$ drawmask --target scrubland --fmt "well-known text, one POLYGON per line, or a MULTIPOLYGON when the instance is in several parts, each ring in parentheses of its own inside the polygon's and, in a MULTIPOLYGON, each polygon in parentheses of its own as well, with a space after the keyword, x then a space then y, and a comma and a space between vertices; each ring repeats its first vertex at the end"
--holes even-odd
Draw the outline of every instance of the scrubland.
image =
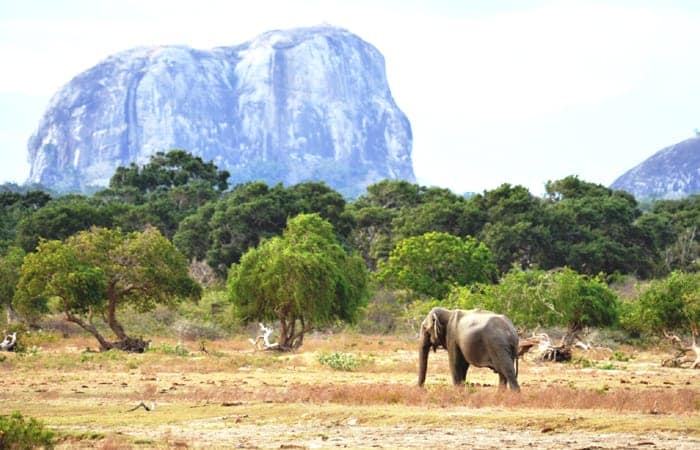
POLYGON ((681 449, 700 448, 700 371, 660 367, 664 349, 641 350, 631 347, 578 351, 571 363, 538 362, 528 358, 520 362, 521 394, 497 390, 497 375, 486 369, 470 368, 466 386, 455 388, 450 383, 445 351, 430 354, 426 388, 416 388, 417 354, 414 338, 344 333, 308 335, 302 348, 293 354, 255 350, 245 337, 212 341, 179 343, 171 338, 153 339, 151 350, 141 355, 113 351, 98 353, 85 350, 95 343, 83 337, 49 339, 23 353, 5 353, 0 356, 0 415, 16 411, 41 420, 49 428, 58 432, 58 448, 420 448, 666 448, 681 449))

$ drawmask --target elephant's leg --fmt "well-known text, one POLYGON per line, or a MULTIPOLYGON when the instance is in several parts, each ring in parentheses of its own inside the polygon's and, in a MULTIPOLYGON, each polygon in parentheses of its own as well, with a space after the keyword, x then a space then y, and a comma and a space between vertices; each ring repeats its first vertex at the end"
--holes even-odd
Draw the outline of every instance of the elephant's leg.
POLYGON ((469 365, 461 352, 457 350, 458 351, 448 352, 449 363, 452 376, 453 384, 456 385, 460 385, 464 383, 468 369, 469 365))
POLYGON ((513 359, 511 359, 510 355, 502 354, 494 358, 495 363, 492 369, 499 374, 499 389, 505 389, 508 385, 511 390, 518 392, 520 390, 518 382, 513 359))
POLYGON ((502 372, 499 372, 500 387, 504 389, 507 383, 511 390, 516 392, 520 392, 520 389, 514 367, 511 360, 504 367, 502 372))
POLYGON ((503 374, 499 373, 499 390, 503 390, 506 389, 507 385, 507 378, 503 374))

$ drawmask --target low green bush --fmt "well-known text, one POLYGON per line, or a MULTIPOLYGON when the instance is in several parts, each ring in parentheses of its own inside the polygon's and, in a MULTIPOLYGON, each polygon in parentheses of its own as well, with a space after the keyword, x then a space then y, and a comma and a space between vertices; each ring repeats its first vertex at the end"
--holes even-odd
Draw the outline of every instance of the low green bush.
POLYGON ((349 353, 331 352, 333 353, 323 353, 318 355, 318 362, 335 370, 347 371, 351 371, 357 368, 360 364, 353 354, 349 353))
POLYGON ((41 447, 51 450, 55 445, 55 434, 53 431, 46 429, 42 423, 33 418, 25 420, 19 412, 15 411, 9 416, 0 416, 0 449, 25 450, 41 447))

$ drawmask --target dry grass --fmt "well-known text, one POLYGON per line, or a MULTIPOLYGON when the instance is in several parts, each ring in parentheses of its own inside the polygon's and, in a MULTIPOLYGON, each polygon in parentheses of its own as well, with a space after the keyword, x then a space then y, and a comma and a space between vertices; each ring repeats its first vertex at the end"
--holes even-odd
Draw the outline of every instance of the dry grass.
MULTIPOLYGON (((300 353, 286 354, 253 351, 245 336, 236 340, 206 342, 207 353, 200 352, 196 343, 184 342, 189 353, 150 352, 136 356, 119 352, 83 353, 92 342, 81 337, 45 343, 35 354, 23 355, 8 354, 0 366, 0 415, 16 409, 28 416, 37 417, 64 434, 65 448, 100 445, 104 448, 123 448, 127 446, 170 447, 196 444, 216 446, 255 430, 255 434, 269 438, 251 443, 240 437, 240 445, 279 446, 281 425, 297 430, 289 439, 302 443, 293 436, 318 437, 318 429, 333 430, 348 439, 347 422, 351 420, 374 431, 365 431, 400 446, 419 446, 421 436, 451 427, 455 420, 475 427, 533 432, 548 429, 579 433, 594 432, 645 434, 651 429, 675 436, 700 436, 700 385, 697 370, 660 368, 661 354, 626 348, 617 351, 633 357, 626 361, 612 358, 610 352, 592 352, 576 355, 577 364, 548 364, 523 361, 520 366, 521 394, 497 390, 497 376, 486 369, 469 369, 467 387, 451 387, 445 352, 431 353, 426 389, 416 388, 416 352, 414 340, 395 337, 344 334, 310 336, 300 353), (352 353, 361 363, 354 371, 337 371, 319 363, 318 354, 332 352, 352 353), (127 411, 141 401, 158 403, 156 412, 127 411), (409 439, 401 427, 409 426, 418 433, 409 439)), ((155 340, 165 349, 177 346, 177 341, 155 340)), ((357 446, 363 437, 359 432, 357 441, 340 441, 346 445, 357 446)), ((446 440, 437 446, 465 445, 446 440)), ((492 446, 507 448, 495 441, 492 446)))

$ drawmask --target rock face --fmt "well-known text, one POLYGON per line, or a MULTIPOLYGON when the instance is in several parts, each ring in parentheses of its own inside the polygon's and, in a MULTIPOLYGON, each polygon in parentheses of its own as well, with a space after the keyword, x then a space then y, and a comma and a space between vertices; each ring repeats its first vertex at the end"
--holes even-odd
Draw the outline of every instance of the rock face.
POLYGON ((638 199, 677 199, 693 194, 700 194, 700 137, 695 137, 665 148, 661 150, 624 174, 612 183, 611 188, 624 190, 632 194, 638 199))
POLYGON ((144 164, 153 153, 177 148, 186 150, 231 172, 230 184, 252 180, 293 184, 308 180, 322 180, 351 198, 363 192, 366 186, 385 178, 415 181, 411 158, 412 137, 409 121, 393 101, 386 77, 383 56, 371 45, 346 30, 325 26, 268 32, 244 44, 204 51, 180 46, 136 48, 112 56, 74 78, 53 97, 37 129, 29 141, 30 181, 60 190, 82 190, 107 185, 116 168, 133 162, 144 164))

